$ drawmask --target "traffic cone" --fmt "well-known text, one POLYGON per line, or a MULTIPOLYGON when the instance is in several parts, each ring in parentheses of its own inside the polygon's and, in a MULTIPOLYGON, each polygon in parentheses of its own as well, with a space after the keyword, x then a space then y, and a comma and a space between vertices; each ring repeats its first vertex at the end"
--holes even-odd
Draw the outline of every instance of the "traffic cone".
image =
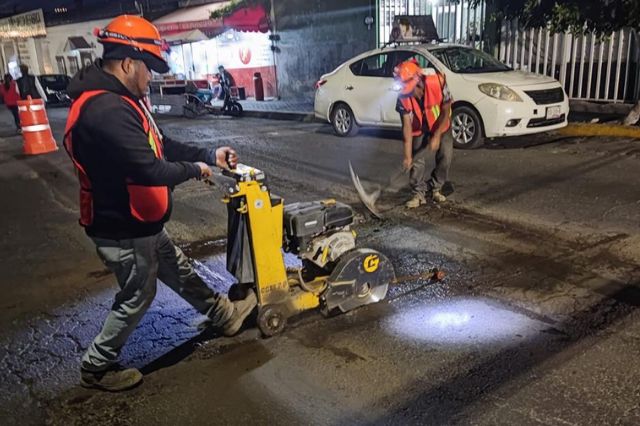
POLYGON ((57 151, 58 147, 53 137, 45 109, 45 102, 41 99, 33 99, 29 95, 26 100, 18 100, 19 115, 24 143, 23 146, 23 151, 25 155, 34 155, 57 151))

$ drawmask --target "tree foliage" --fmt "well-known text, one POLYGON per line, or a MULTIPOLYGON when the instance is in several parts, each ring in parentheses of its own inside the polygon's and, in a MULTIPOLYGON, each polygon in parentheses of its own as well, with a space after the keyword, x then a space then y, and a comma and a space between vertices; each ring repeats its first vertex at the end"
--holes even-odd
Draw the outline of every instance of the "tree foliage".
POLYGON ((270 9, 270 0, 232 0, 229 4, 210 13, 210 19, 220 19, 228 16, 240 8, 247 7, 251 7, 255 6, 260 5, 264 6, 267 13, 270 9))
MULTIPOLYGON (((593 32, 599 35, 605 35, 622 28, 629 27, 640 29, 640 0, 486 0, 487 9, 494 19, 512 19, 517 18, 523 27, 530 28, 548 27, 554 32, 563 32, 567 31, 577 33, 593 32)), ((471 0, 472 7, 480 4, 483 0, 471 0)))

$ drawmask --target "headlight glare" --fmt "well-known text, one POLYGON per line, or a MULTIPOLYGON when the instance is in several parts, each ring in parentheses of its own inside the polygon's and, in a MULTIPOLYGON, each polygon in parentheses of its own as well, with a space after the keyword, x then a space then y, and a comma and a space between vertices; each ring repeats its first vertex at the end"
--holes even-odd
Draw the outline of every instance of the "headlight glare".
POLYGON ((483 83, 478 86, 479 90, 483 93, 493 98, 505 101, 512 102, 522 102, 521 98, 515 91, 504 85, 496 83, 483 83))

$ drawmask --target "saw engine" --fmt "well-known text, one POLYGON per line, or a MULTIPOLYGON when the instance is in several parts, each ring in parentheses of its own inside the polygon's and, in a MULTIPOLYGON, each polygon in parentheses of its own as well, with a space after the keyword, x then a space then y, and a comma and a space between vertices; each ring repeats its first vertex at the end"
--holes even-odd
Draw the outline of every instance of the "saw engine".
POLYGON ((228 217, 227 269, 239 280, 235 287, 254 290, 259 298, 258 326, 264 335, 271 336, 283 330, 289 317, 305 310, 319 308, 325 316, 335 311, 344 312, 384 299, 389 285, 395 278, 393 267, 387 257, 375 250, 357 247, 356 234, 352 229, 354 214, 351 206, 332 200, 293 203, 285 206, 282 199, 270 193, 264 173, 257 169, 239 164, 235 170, 224 172, 215 179, 225 189, 228 217), (283 251, 298 256, 302 267, 285 267, 283 251))
POLYGON ((284 210, 285 243, 284 250, 300 257, 306 264, 310 263, 320 268, 324 268, 335 263, 342 254, 355 248, 355 233, 349 228, 353 221, 353 211, 350 206, 331 200, 324 201, 305 202, 286 205, 284 210))

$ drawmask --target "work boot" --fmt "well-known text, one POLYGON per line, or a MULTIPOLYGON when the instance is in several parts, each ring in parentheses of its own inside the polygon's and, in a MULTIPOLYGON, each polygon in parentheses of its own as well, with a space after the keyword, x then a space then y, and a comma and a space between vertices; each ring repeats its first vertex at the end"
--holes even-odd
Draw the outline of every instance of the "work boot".
POLYGON ((405 203, 405 207, 409 209, 413 209, 425 204, 426 204, 426 200, 425 196, 421 193, 414 193, 413 197, 405 203))
POLYGON ((124 369, 120 367, 116 367, 100 372, 92 372, 81 368, 81 376, 80 383, 82 387, 103 390, 103 391, 116 392, 127 390, 136 386, 142 382, 143 376, 141 372, 134 368, 124 369))
POLYGON ((432 193, 432 200, 437 203, 442 203, 446 201, 448 199, 438 190, 433 190, 432 193))
POLYGON ((221 328, 224 335, 228 337, 236 335, 240 330, 243 324, 246 319, 257 305, 257 298, 255 293, 253 290, 249 290, 246 298, 245 299, 233 302, 233 311, 231 315, 224 323, 221 328))

